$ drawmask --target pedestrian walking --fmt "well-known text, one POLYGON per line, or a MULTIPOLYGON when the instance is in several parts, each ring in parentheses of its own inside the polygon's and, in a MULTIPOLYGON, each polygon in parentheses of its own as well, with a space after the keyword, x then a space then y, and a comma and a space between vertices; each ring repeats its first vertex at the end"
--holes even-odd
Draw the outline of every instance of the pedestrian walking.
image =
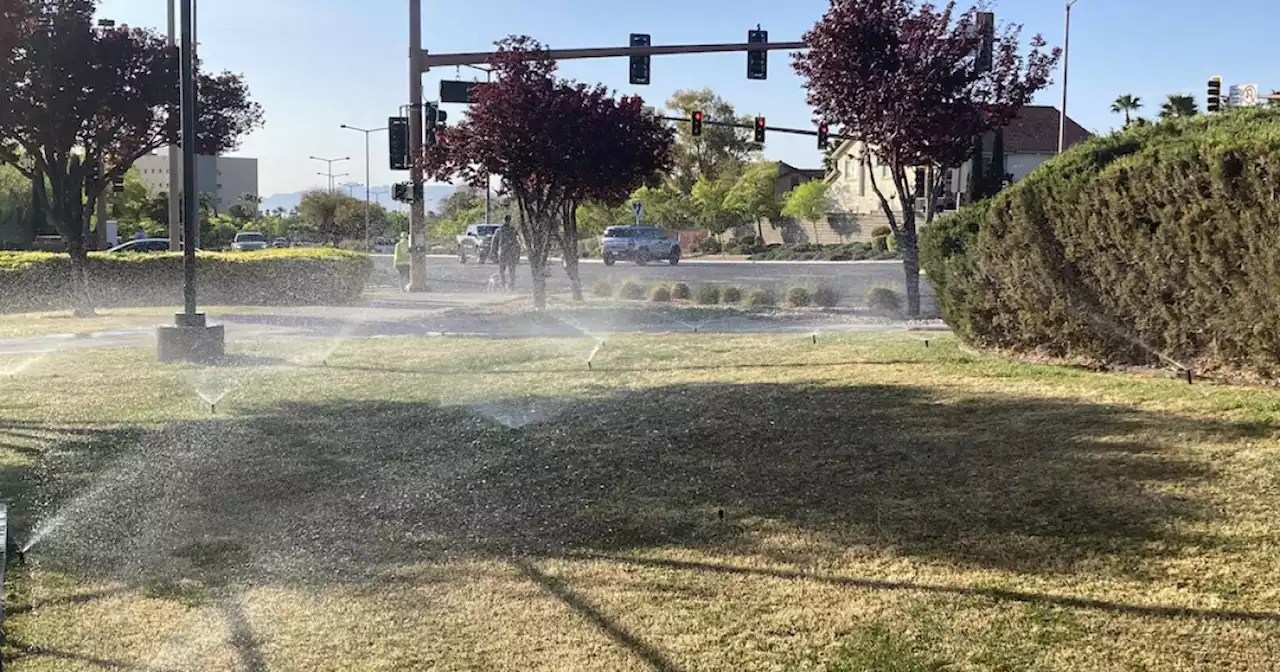
POLYGON ((499 278, 504 289, 515 291, 515 275, 520 253, 520 245, 517 231, 511 222, 511 218, 508 214, 504 219, 504 224, 494 235, 492 245, 496 251, 499 267, 499 278))
POLYGON ((402 232, 399 239, 394 248, 393 257, 393 264, 399 276, 401 291, 408 291, 410 275, 410 248, 408 232, 402 232))

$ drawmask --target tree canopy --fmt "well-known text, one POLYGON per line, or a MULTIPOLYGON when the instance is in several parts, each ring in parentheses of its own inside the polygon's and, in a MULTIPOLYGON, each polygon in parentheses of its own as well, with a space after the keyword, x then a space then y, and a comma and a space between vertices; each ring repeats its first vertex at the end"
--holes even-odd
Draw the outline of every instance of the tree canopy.
POLYGON ((828 11, 803 38, 810 50, 793 55, 795 69, 805 80, 807 98, 819 119, 840 128, 840 134, 862 143, 864 162, 873 156, 889 170, 897 199, 897 209, 873 180, 872 184, 903 255, 909 314, 919 314, 918 256, 916 246, 915 200, 908 179, 908 169, 921 166, 941 168, 959 166, 970 156, 976 137, 1006 125, 1048 82, 1060 50, 1047 50, 1043 38, 1035 35, 1025 51, 1020 41, 1020 26, 1010 25, 985 37, 978 28, 978 8, 958 12, 954 0, 941 6, 909 0, 832 0, 828 11))

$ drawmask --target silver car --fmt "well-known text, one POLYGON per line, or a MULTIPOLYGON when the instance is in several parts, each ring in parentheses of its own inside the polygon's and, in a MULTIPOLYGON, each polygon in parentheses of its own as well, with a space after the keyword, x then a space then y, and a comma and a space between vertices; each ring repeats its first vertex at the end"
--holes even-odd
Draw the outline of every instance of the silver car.
POLYGON ((254 251, 267 249, 268 242, 264 234, 255 232, 240 232, 235 235, 231 247, 232 251, 254 251))
POLYGON ((604 263, 610 267, 618 260, 631 260, 640 266, 656 260, 664 260, 673 265, 679 264, 681 250, 677 240, 669 236, 657 227, 641 225, 609 226, 604 233, 602 241, 602 254, 604 263))

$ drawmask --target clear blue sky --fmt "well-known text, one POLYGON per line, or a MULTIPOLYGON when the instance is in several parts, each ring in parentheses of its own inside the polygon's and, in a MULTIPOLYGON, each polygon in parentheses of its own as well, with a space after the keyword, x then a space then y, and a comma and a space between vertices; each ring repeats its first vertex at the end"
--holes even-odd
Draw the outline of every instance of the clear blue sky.
MULTIPOLYGON (((322 185, 321 165, 307 156, 353 157, 339 172, 351 172, 350 181, 363 182, 363 135, 339 129, 340 123, 377 128, 407 100, 407 0, 200 0, 199 31, 202 58, 208 68, 242 72, 266 113, 266 126, 247 139, 238 154, 260 159, 260 187, 264 196, 322 185)), ((1205 83, 1210 75, 1222 74, 1228 83, 1258 82, 1265 90, 1280 89, 1280 65, 1270 55, 1276 25, 1280 25, 1280 5, 1257 0, 1080 0, 1073 10, 1069 115, 1095 132, 1117 126, 1118 120, 1108 105, 1120 92, 1138 94, 1146 104, 1141 113, 1152 116, 1166 93, 1189 92, 1203 105, 1205 83)), ((509 34, 528 34, 555 48, 622 45, 632 31, 651 33, 655 44, 741 41, 758 22, 775 42, 795 40, 823 14, 828 0, 469 0, 424 0, 424 47, 435 53, 489 50, 494 40, 509 34)), ((776 52, 770 58, 770 77, 765 83, 745 79, 745 54, 653 57, 651 86, 630 87, 625 58, 564 62, 561 74, 582 81, 601 82, 624 93, 638 93, 659 107, 676 89, 709 87, 733 103, 741 114, 764 114, 772 125, 808 127, 812 121, 803 90, 784 53, 776 52)), ((1054 46, 1062 44, 1063 4, 1060 0, 1005 0, 992 3, 998 21, 1024 24, 1024 39, 1041 32, 1054 46)), ((166 29, 166 0, 101 0, 100 13, 123 23, 166 29)), ((821 159, 810 137, 771 135, 765 155, 803 167, 816 166, 821 159)), ((405 179, 386 167, 385 134, 374 135, 372 183, 378 185, 405 179)), ((459 78, 453 67, 427 73, 424 90, 434 97, 440 79, 459 78)), ((1058 105, 1060 72, 1036 102, 1058 105)), ((446 105, 452 120, 462 114, 462 106, 446 105)), ((462 69, 462 79, 481 74, 462 69)))

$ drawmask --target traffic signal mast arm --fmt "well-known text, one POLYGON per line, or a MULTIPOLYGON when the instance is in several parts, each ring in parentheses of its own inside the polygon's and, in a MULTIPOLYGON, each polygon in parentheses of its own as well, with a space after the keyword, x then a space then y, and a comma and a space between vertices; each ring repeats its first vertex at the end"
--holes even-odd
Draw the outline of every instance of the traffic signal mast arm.
MULTIPOLYGON (((756 128, 754 123, 745 123, 717 121, 709 119, 704 116, 701 124, 713 126, 731 127, 752 130, 756 128)), ((811 130, 769 126, 765 126, 766 130, 770 132, 777 132, 811 136, 819 136, 818 130, 811 130)), ((690 117, 679 117, 661 116, 658 118, 668 121, 690 123, 690 117)), ((831 132, 828 137, 838 140, 851 139, 831 132)))
MULTIPOLYGON (((698 45, 661 45, 549 50, 545 53, 554 60, 664 55, 760 51, 765 50, 779 50, 796 51, 808 49, 808 44, 801 42, 702 44, 698 45)), ((424 72, 434 67, 486 64, 494 52, 483 52, 432 54, 422 49, 419 58, 420 69, 424 72)))

